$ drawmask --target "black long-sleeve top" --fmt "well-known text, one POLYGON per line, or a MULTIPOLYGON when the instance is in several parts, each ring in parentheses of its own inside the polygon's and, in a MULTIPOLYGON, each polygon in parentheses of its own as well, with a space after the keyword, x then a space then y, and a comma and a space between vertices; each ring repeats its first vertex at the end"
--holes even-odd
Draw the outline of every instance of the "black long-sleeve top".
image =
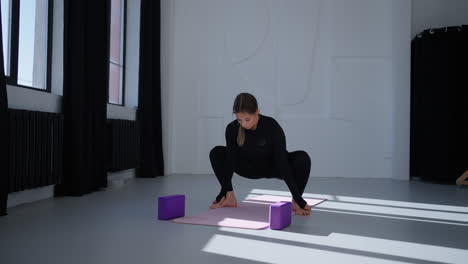
POLYGON ((235 169, 243 176, 250 178, 270 178, 274 175, 279 175, 286 183, 296 203, 303 209, 307 202, 302 198, 295 180, 292 174, 292 170, 288 161, 288 153, 286 147, 286 140, 283 130, 276 120, 271 117, 260 114, 258 123, 255 130, 250 130, 244 129, 245 133, 245 140, 243 146, 238 146, 237 139, 240 124, 235 120, 228 124, 226 128, 226 134, 227 156, 226 154, 227 173, 233 173, 235 169))

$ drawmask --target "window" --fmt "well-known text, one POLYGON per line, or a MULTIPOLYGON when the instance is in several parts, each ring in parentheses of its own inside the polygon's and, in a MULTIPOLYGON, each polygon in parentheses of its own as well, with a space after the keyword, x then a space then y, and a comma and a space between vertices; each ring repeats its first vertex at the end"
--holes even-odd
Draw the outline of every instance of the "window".
POLYGON ((1 0, 2 12, 3 48, 5 63, 5 72, 8 84, 37 89, 41 90, 50 91, 51 40, 52 32, 52 10, 53 0, 1 0))
POLYGON ((109 75, 109 103, 123 105, 124 87, 124 69, 125 31, 125 0, 111 0, 110 29, 110 40, 109 75))

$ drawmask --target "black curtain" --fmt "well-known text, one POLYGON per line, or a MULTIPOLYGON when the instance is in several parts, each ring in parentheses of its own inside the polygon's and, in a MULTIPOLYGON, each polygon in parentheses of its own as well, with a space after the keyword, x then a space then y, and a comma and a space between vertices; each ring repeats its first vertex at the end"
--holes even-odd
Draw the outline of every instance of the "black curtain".
POLYGON ((139 87, 139 104, 137 117, 141 125, 141 134, 140 138, 141 142, 140 155, 141 159, 140 166, 137 170, 137 177, 152 177, 164 175, 164 167, 162 143, 161 100, 160 69, 160 1, 148 0, 141 0, 140 39, 139 87))
POLYGON ((64 87, 62 109, 64 116, 64 163, 63 182, 57 185, 55 191, 56 195, 66 195, 79 196, 91 192, 107 185, 107 177, 105 165, 105 137, 108 88, 109 38, 109 21, 110 1, 80 0, 64 0, 64 87))
POLYGON ((427 180, 454 184, 456 179, 468 168, 468 111, 466 107, 468 100, 468 80, 467 76, 468 70, 468 26, 455 26, 451 27, 425 30, 416 36, 412 41, 411 90, 411 154, 410 175, 420 177, 427 180))
POLYGON ((0 167, 1 171, 0 176, 0 215, 6 215, 6 211, 8 192, 9 163, 9 158, 8 154, 9 150, 9 120, 7 112, 8 104, 6 88, 6 81, 4 67, 3 46, 1 20, 1 4, 0 6, 0 128, 0 167))

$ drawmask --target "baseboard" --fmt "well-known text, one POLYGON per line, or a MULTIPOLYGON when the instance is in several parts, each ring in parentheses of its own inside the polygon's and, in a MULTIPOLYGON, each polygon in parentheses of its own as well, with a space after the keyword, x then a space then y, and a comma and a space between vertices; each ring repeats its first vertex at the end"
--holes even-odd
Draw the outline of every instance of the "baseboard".
MULTIPOLYGON (((16 192, 8 194, 7 208, 14 207, 23 204, 35 202, 54 197, 54 185, 48 186, 16 192)), ((130 170, 120 171, 121 172, 108 173, 108 187, 113 188, 120 187, 124 185, 128 180, 135 178, 135 169, 128 169, 130 170)))
POLYGON ((136 176, 136 170, 134 169, 130 169, 128 170, 116 172, 109 172, 107 177, 108 181, 108 188, 116 188, 121 187, 128 181, 135 178, 136 176))
POLYGON ((47 186, 18 192, 10 193, 8 196, 7 208, 13 207, 16 206, 23 204, 34 202, 54 197, 54 185, 51 185, 47 186))

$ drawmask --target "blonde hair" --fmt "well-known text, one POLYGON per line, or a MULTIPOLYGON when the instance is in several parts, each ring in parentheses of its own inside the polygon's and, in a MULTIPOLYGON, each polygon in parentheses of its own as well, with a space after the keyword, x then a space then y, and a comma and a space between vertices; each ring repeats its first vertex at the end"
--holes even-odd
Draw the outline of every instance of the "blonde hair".
POLYGON ((241 126, 239 126, 238 134, 237 138, 237 142, 238 146, 243 146, 243 145, 245 142, 245 129, 241 126))
MULTIPOLYGON (((236 96, 233 107, 233 113, 245 112, 246 113, 253 114, 257 112, 258 106, 256 98, 251 94, 247 93, 240 93, 240 94, 236 96)), ((239 127, 237 139, 237 142, 238 146, 243 146, 245 142, 245 130, 240 124, 239 127)))

